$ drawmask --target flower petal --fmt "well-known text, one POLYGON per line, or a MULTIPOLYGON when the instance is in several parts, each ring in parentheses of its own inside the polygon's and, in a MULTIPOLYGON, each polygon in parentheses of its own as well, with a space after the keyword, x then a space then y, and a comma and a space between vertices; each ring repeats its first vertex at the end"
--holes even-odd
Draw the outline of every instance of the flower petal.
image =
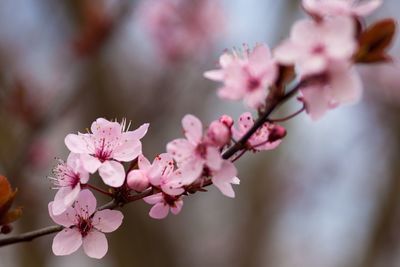
POLYGON ((209 147, 211 146, 207 147, 206 163, 209 168, 213 170, 219 170, 221 167, 223 160, 219 151, 216 147, 209 147))
POLYGON ((65 141, 65 144, 70 151, 74 153, 80 153, 78 154, 85 153, 90 153, 90 151, 87 143, 83 137, 82 135, 70 134, 68 134, 65 138, 64 143, 65 141))
POLYGON ((113 158, 116 160, 126 162, 131 161, 137 157, 142 153, 142 146, 141 142, 137 139, 133 139, 135 140, 122 140, 121 144, 114 149, 113 154, 113 158))
POLYGON ((175 205, 171 207, 171 211, 174 215, 178 215, 176 214, 180 213, 181 210, 183 206, 183 200, 179 199, 180 200, 176 200, 174 204, 175 205))
POLYGON ((178 165, 187 160, 194 152, 195 146, 185 139, 175 139, 167 144, 167 152, 171 154, 176 161, 177 161, 178 165))
POLYGON ((151 195, 147 197, 143 198, 144 201, 149 204, 155 204, 159 202, 163 201, 163 194, 161 193, 156 193, 158 194, 151 195))
POLYGON ((90 216, 96 211, 97 201, 95 197, 91 191, 87 189, 83 189, 79 194, 77 198, 74 203, 74 208, 77 214, 82 216, 86 218, 90 216))
POLYGON ((114 210, 104 209, 106 210, 97 211, 94 215, 92 219, 93 226, 98 230, 102 232, 107 233, 112 232, 119 228, 122 223, 123 217, 124 217, 121 211, 114 210))
POLYGON ((151 209, 149 213, 149 216, 152 218, 157 219, 161 219, 166 218, 169 212, 169 206, 163 202, 158 202, 160 203, 155 204, 151 209))
POLYGON ((99 159, 88 154, 81 154, 81 159, 84 169, 90 173, 92 173, 96 172, 101 165, 102 164, 100 160, 99 159))
POLYGON ((186 114, 182 120, 182 124, 184 131, 185 135, 189 142, 196 145, 197 144, 201 141, 203 128, 202 130, 202 124, 200 120, 196 117, 190 114, 187 115, 186 114))
POLYGON ((79 231, 75 228, 69 229, 71 228, 65 228, 56 235, 53 240, 52 246, 52 250, 55 255, 60 256, 69 255, 76 251, 82 244, 82 237, 79 231))
MULTIPOLYGON (((76 212, 75 211, 73 208, 69 207, 65 208, 65 209, 61 214, 55 215, 54 212, 54 203, 56 202, 51 202, 48 204, 48 208, 49 214, 52 220, 56 223, 65 227, 69 227, 75 224, 75 220, 74 222, 76 212)), ((56 210, 58 209, 57 207, 56 210)))
POLYGON ((104 233, 102 233, 96 230, 92 230, 84 237, 83 242, 83 248, 86 255, 92 258, 100 259, 104 257, 108 250, 108 243, 104 233))
POLYGON ((114 161, 106 161, 100 166, 99 171, 99 173, 105 184, 106 184, 112 187, 118 187, 122 186, 125 180, 125 171, 123 166, 121 163, 114 161))

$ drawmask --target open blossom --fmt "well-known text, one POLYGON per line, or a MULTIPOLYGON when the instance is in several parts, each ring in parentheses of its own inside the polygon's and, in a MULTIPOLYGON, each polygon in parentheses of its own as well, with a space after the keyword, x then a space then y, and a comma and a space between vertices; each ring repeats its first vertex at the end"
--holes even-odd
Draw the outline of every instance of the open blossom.
POLYGON ((66 162, 60 160, 59 164, 53 169, 53 173, 54 177, 49 177, 52 179, 54 186, 58 191, 55 196, 54 202, 52 206, 53 210, 52 212, 56 215, 59 215, 72 205, 81 190, 81 184, 86 184, 89 179, 89 173, 83 167, 82 163, 78 154, 71 153, 68 157, 66 162))
POLYGON ((76 251, 82 244, 85 253, 90 257, 100 259, 105 255, 108 249, 108 244, 104 233, 114 232, 122 224, 123 214, 119 211, 106 209, 100 211, 96 211, 96 200, 93 194, 88 190, 82 190, 79 194, 72 207, 67 207, 69 208, 58 216, 53 213, 53 202, 49 203, 49 213, 54 222, 65 227, 65 228, 54 237, 52 248, 54 254, 59 256, 68 255, 76 251))
POLYGON ((158 187, 164 192, 170 195, 178 195, 184 193, 183 184, 184 186, 184 181, 181 170, 174 170, 174 161, 171 155, 167 153, 157 155, 152 164, 146 159, 143 155, 139 156, 139 162, 138 160, 139 169, 133 170, 128 173, 127 179, 127 183, 129 187, 138 191, 142 191, 147 188, 150 184, 154 186, 158 187))
POLYGON ((174 214, 176 215, 181 211, 183 204, 182 196, 171 196, 167 194, 163 193, 160 193, 146 197, 143 199, 146 203, 154 205, 153 206, 149 212, 149 216, 155 219, 162 219, 166 217, 170 211, 174 214))
MULTIPOLYGON (((248 147, 256 151, 267 150, 275 149, 281 142, 281 139, 286 135, 286 131, 283 127, 266 122, 248 139, 247 143, 248 147)), ((233 137, 238 141, 254 124, 254 120, 250 112, 244 112, 239 118, 238 123, 238 127, 232 127, 233 137)))
POLYGON ((141 154, 142 150, 140 139, 146 134, 149 124, 144 124, 134 131, 129 131, 129 125, 127 128, 124 121, 121 123, 109 121, 99 117, 91 126, 91 133, 82 134, 82 133, 66 135, 65 143, 69 150, 74 153, 80 154, 83 164, 87 171, 93 173, 99 170, 99 173, 105 184, 114 187, 122 186, 125 179, 125 171, 123 165, 119 162, 127 162, 131 161, 141 154))
POLYGON ((212 80, 223 82, 225 85, 218 90, 218 94, 222 99, 239 100, 243 99, 244 103, 249 107, 258 109, 259 108, 264 107, 268 91, 268 87, 274 83, 277 77, 277 67, 276 62, 272 59, 269 47, 263 44, 257 45, 251 52, 248 48, 244 48, 241 56, 237 52, 229 53, 224 53, 220 58, 219 62, 221 69, 208 71, 204 73, 205 77, 212 80))
POLYGON ((224 15, 220 5, 220 1, 212 0, 189 1, 185 0, 148 0, 142 2, 139 14, 142 19, 144 26, 160 52, 161 55, 166 61, 174 63, 189 57, 200 55, 212 46, 213 42, 220 36, 223 29, 223 21, 224 15))
POLYGON ((331 62, 330 66, 323 76, 321 83, 313 83, 309 86, 301 89, 302 96, 307 112, 313 120, 317 120, 326 113, 326 111, 337 107, 342 104, 349 104, 357 102, 360 98, 362 93, 362 84, 359 76, 355 70, 348 64, 341 62, 331 62))
POLYGON ((285 65, 290 65, 295 64, 298 68, 301 75, 306 75, 320 73, 326 69, 330 60, 340 60, 349 61, 357 49, 357 42, 355 38, 355 25, 353 19, 346 17, 338 17, 318 22, 308 19, 306 19, 296 22, 292 28, 290 38, 277 47, 274 54, 278 62, 285 65))
POLYGON ((370 14, 383 4, 383 0, 371 0, 365 1, 361 3, 357 0, 303 0, 302 4, 304 8, 308 13, 324 17, 325 16, 352 16, 359 17, 366 16, 370 14))
POLYGON ((220 170, 211 172, 212 178, 211 178, 213 183, 221 192, 224 195, 232 198, 235 197, 235 193, 232 187, 232 184, 239 184, 240 180, 236 177, 237 173, 237 171, 233 163, 225 159, 220 170))
POLYGON ((185 173, 183 183, 185 184, 189 184, 195 181, 201 174, 204 167, 208 168, 215 171, 220 169, 222 164, 223 160, 220 154, 219 147, 209 143, 203 138, 203 127, 201 121, 196 117, 192 115, 186 115, 182 120, 182 124, 186 138, 187 139, 175 139, 167 144, 167 150, 173 157, 177 163, 179 168, 185 173))

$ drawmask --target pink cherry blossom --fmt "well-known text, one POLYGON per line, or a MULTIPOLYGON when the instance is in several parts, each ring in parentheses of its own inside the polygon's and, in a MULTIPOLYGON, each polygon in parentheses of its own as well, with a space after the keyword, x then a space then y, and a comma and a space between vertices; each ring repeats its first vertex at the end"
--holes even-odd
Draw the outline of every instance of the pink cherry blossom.
POLYGON ((355 38, 355 25, 353 19, 346 17, 338 17, 318 22, 306 19, 296 22, 292 28, 290 38, 277 47, 274 53, 276 58, 281 64, 288 65, 296 64, 301 75, 309 75, 323 72, 328 66, 330 60, 342 60, 349 61, 357 49, 357 42, 355 38))
POLYGON ((54 254, 58 256, 68 255, 76 251, 82 245, 85 253, 90 257, 99 259, 105 256, 108 249, 108 244, 104 233, 114 232, 122 224, 123 214, 119 211, 106 209, 100 211, 96 211, 96 200, 93 194, 87 189, 80 192, 72 207, 68 207, 66 211, 58 215, 53 214, 53 208, 54 202, 49 203, 49 213, 54 222, 65 227, 65 228, 54 237, 52 248, 54 254))
POLYGON ((220 153, 219 148, 207 142, 203 137, 203 127, 201 121, 196 117, 192 115, 186 115, 182 120, 182 124, 186 138, 187 139, 175 139, 167 144, 167 150, 173 157, 184 174, 184 178, 183 183, 187 185, 195 181, 201 174, 204 167, 206 167, 212 170, 220 170, 223 161, 220 153))
POLYGON ((129 131, 129 125, 127 128, 125 120, 121 123, 113 122, 100 118, 91 124, 91 133, 82 134, 82 133, 66 135, 65 144, 71 152, 80 154, 83 164, 87 171, 93 173, 99 170, 99 173, 105 184, 114 187, 120 187, 124 183, 125 177, 125 171, 123 165, 119 162, 127 162, 131 161, 141 154, 142 150, 140 139, 146 134, 149 124, 144 124, 134 131, 129 131))
POLYGON ((174 161, 171 155, 167 153, 157 155, 152 164, 146 159, 143 155, 139 156, 139 169, 133 170, 128 174, 127 181, 129 187, 138 191, 142 191, 147 188, 150 184, 160 189, 164 192, 170 195, 178 195, 184 192, 183 185, 184 179, 183 179, 181 170, 175 170, 174 161), (147 182, 147 187, 138 188, 139 181, 142 181, 143 185, 147 182))
POLYGON ((350 16, 361 17, 366 16, 370 14, 383 4, 383 0, 374 0, 364 1, 364 3, 360 3, 360 1, 356 0, 303 0, 303 6, 306 11, 311 14, 323 17, 326 16, 350 16))
POLYGON ((52 206, 53 208, 53 214, 58 215, 65 211, 69 207, 72 205, 81 190, 81 184, 86 184, 89 179, 89 174, 83 167, 82 163, 78 154, 71 153, 68 157, 67 162, 60 160, 57 166, 53 169, 53 173, 54 177, 49 177, 53 182, 55 188, 59 189, 55 196, 54 202, 52 206))
POLYGON ((240 180, 236 177, 237 173, 237 171, 235 167, 232 162, 225 160, 224 161, 220 170, 211 173, 212 177, 212 181, 215 186, 226 196, 233 198, 235 197, 235 193, 232 187, 232 184, 239 184, 240 180))
MULTIPOLYGON (((280 138, 276 136, 272 136, 271 133, 277 133, 273 130, 277 127, 281 128, 283 127, 266 122, 248 139, 247 143, 248 147, 256 151, 276 149, 275 148, 281 143, 281 139, 284 137, 285 133, 280 130, 281 134, 280 138)), ((238 127, 232 127, 233 137, 238 140, 254 125, 254 120, 250 112, 244 112, 239 118, 238 123, 238 127)))
POLYGON ((144 201, 149 204, 152 204, 153 206, 150 211, 149 214, 150 217, 156 219, 162 219, 166 217, 170 211, 174 214, 176 215, 181 211, 183 204, 182 196, 171 196, 167 194, 163 193, 157 193, 159 194, 152 195, 148 197, 144 198, 144 201))
POLYGON ((269 47, 263 44, 258 45, 251 51, 245 46, 241 55, 237 52, 229 53, 225 53, 220 57, 219 64, 222 69, 208 71, 204 73, 205 77, 212 80, 223 82, 225 85, 218 90, 218 94, 222 99, 239 100, 243 99, 245 104, 250 107, 258 109, 259 108, 264 107, 268 91, 268 87, 274 83, 277 77, 277 67, 276 62, 272 59, 269 47))
POLYGON ((224 15, 220 5, 220 1, 212 0, 191 1, 183 0, 148 0, 141 3, 143 3, 139 8, 139 14, 146 30, 147 30, 155 45, 164 60, 170 63, 175 63, 190 57, 199 56, 208 50, 223 31, 223 27, 224 15))
POLYGON ((314 83, 307 87, 301 89, 302 97, 306 107, 307 112, 314 121, 320 118, 325 114, 327 110, 333 109, 342 104, 349 104, 357 102, 361 98, 362 90, 362 84, 359 76, 355 70, 348 64, 341 62, 331 62, 328 69, 324 75, 324 80, 320 83, 314 83))

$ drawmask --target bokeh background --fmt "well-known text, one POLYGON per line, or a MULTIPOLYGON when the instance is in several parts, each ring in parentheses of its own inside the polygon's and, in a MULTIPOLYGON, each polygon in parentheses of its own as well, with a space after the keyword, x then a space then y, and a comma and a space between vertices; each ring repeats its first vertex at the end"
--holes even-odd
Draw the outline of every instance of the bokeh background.
MULTIPOLYGON (((135 127, 145 122, 151 123, 150 131, 144 139, 144 154, 150 158, 163 151, 167 142, 181 135, 180 120, 187 113, 194 114, 207 123, 225 113, 237 118, 245 109, 241 104, 221 101, 215 94, 217 85, 203 78, 201 73, 215 67, 219 56, 226 48, 239 47, 244 43, 251 45, 264 42, 274 46, 287 36, 292 23, 304 15, 297 0, 211 0, 203 10, 206 0, 186 1, 182 18, 166 8, 156 8, 156 1, 142 0, 1 0, 0 5, 0 173, 6 175, 19 192, 16 204, 24 206, 24 215, 14 226, 14 234, 31 230, 52 224, 47 212, 47 203, 53 199, 55 193, 47 177, 55 163, 54 157, 65 158, 68 152, 62 141, 68 133, 83 131, 98 117, 131 119, 135 127)), ((55 257, 51 251, 52 235, 31 242, 0 248, 0 266, 142 266, 187 267, 219 266, 328 267, 400 267, 400 68, 398 61, 400 42, 396 41, 391 53, 395 59, 392 64, 360 67, 365 89, 361 103, 332 111, 318 122, 313 122, 304 114, 286 124, 288 135, 280 147, 274 151, 245 155, 237 165, 242 185, 234 187, 238 197, 229 200, 214 188, 187 198, 182 213, 158 222, 147 216, 150 206, 140 201, 124 207, 125 220, 123 226, 109 237, 109 252, 102 261, 90 259, 81 251, 67 257, 55 257)), ((386 0, 382 8, 366 21, 388 17, 400 18, 400 1, 386 0)), ((279 111, 284 114, 297 109, 299 104, 294 100, 279 111)))

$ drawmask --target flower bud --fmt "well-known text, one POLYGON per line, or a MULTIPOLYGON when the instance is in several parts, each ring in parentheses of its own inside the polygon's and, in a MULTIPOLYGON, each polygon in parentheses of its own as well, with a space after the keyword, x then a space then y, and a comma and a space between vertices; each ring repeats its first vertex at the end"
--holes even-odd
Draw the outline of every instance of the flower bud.
POLYGON ((7 224, 2 226, 1 225, 0 232, 2 234, 9 234, 12 230, 13 229, 11 225, 7 224))
POLYGON ((222 115, 219 120, 220 122, 224 124, 229 128, 231 128, 234 122, 234 121, 230 116, 226 115, 222 115))
POLYGON ((209 126, 209 127, 206 134, 207 140, 211 144, 216 146, 221 147, 227 144, 230 140, 231 136, 231 132, 230 127, 229 127, 225 124, 219 121, 213 121, 209 126))
POLYGON ((149 181, 145 174, 142 171, 138 170, 133 170, 128 174, 127 179, 127 183, 130 188, 139 192, 141 192, 148 188, 150 185, 149 181))
POLYGON ((287 132, 285 128, 279 125, 272 125, 272 126, 269 133, 268 140, 271 143, 282 139, 286 136, 287 132))

